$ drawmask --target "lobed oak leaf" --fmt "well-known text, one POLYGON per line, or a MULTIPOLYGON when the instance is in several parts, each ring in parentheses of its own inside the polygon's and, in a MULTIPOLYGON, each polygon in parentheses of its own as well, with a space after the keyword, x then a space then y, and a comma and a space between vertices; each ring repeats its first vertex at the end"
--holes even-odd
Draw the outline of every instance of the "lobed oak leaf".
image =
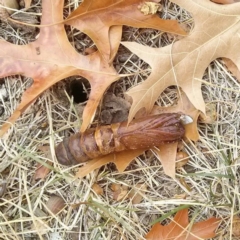
MULTIPOLYGON (((140 28, 151 28, 186 36, 186 33, 180 26, 176 20, 166 20, 159 18, 156 14, 144 15, 141 11, 141 7, 144 1, 140 0, 119 0, 115 1, 109 0, 96 1, 92 0, 85 0, 75 11, 71 13, 65 21, 66 24, 69 24, 80 30, 89 36, 94 41, 103 57, 107 61, 111 62, 114 57, 120 43, 122 27, 118 27, 124 25, 140 28), (111 33, 113 27, 115 34, 111 33), (114 42, 118 45, 112 43, 114 42)), ((147 2, 153 2, 158 3, 160 0, 151 0, 147 2)))
POLYGON ((163 145, 158 146, 158 148, 152 150, 157 154, 158 158, 162 164, 165 174, 171 177, 171 178, 175 178, 175 170, 176 160, 177 148, 178 144, 176 141, 175 143, 171 143, 163 145))
POLYGON ((188 212, 187 208, 182 210, 178 211, 174 218, 168 225, 164 226, 159 223, 155 224, 150 231, 146 236, 146 240, 160 240, 158 239, 165 240, 191 240, 206 239, 215 237, 215 231, 219 225, 220 219, 213 217, 208 219, 208 220, 196 223, 190 224, 189 225, 188 212))
POLYGON ((195 26, 193 30, 187 37, 175 42, 171 45, 158 49, 140 45, 140 44, 129 42, 123 42, 122 44, 145 61, 152 67, 152 71, 147 80, 137 86, 133 87, 127 94, 133 98, 133 102, 129 116, 129 121, 131 121, 135 115, 141 108, 145 108, 147 112, 150 112, 155 102, 164 89, 172 85, 176 85, 184 91, 195 108, 205 113, 205 105, 202 94, 201 89, 202 78, 205 70, 211 62, 217 58, 222 57, 230 58, 237 66, 240 70, 240 62, 239 53, 236 49, 240 48, 239 36, 240 28, 239 16, 240 14, 240 3, 225 5, 219 5, 207 0, 191 0, 187 1, 181 0, 171 0, 191 13, 195 22, 195 26))
POLYGON ((82 167, 80 167, 76 175, 76 177, 82 178, 92 171, 106 164, 111 162, 115 164, 119 172, 123 172, 133 159, 141 154, 145 150, 128 150, 130 151, 125 151, 117 153, 110 154, 105 156, 101 158, 94 159, 88 162, 82 167))
POLYGON ((91 85, 91 91, 85 111, 89 114, 83 119, 85 129, 91 121, 100 100, 104 92, 108 86, 119 78, 114 68, 107 63, 102 61, 99 51, 86 56, 77 53, 68 40, 63 23, 60 23, 63 19, 62 13, 64 1, 43 0, 42 5, 43 9, 41 25, 42 25, 38 39, 33 42, 26 45, 18 46, 2 40, 0 42, 1 49, 0 52, 0 77, 18 74, 33 78, 34 81, 31 87, 24 92, 20 103, 10 118, 2 126, 0 130, 0 136, 2 136, 16 120, 27 107, 44 91, 57 82, 67 77, 75 75, 80 75, 88 79, 91 85))

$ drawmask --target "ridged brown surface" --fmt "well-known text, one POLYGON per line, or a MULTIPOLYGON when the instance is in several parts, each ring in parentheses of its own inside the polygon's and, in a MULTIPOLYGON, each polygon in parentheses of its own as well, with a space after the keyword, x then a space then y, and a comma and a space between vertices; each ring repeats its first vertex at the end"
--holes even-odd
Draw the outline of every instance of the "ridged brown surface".
POLYGON ((126 122, 118 123, 105 126, 101 126, 94 129, 89 129, 82 133, 78 133, 64 139, 55 149, 56 155, 59 162, 64 165, 72 165, 85 162, 91 159, 103 156, 113 152, 119 152, 124 150, 145 149, 149 149, 155 146, 180 140, 184 136, 185 130, 181 122, 181 118, 182 114, 178 113, 166 113, 157 115, 149 116, 140 119, 134 120, 129 124, 126 122))

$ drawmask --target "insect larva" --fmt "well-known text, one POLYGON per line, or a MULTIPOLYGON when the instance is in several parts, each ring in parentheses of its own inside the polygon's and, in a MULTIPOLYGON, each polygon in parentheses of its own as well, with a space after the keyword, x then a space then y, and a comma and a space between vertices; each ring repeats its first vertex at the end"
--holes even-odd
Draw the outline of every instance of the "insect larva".
POLYGON ((130 123, 124 122, 98 127, 93 129, 89 129, 82 133, 78 133, 66 138, 55 148, 56 156, 59 162, 64 165, 72 165, 82 163, 92 159, 106 155, 110 153, 123 151, 124 150, 145 149, 149 149, 155 146, 159 146, 161 144, 177 141, 181 139, 184 136, 185 130, 183 125, 189 120, 189 117, 180 113, 163 113, 165 114, 153 115, 134 120, 130 123))

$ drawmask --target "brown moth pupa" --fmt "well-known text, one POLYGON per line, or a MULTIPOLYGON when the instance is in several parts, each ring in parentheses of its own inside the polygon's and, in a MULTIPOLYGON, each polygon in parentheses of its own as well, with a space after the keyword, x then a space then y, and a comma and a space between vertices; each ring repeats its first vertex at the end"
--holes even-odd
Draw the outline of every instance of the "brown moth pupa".
POLYGON ((114 123, 114 124, 89 129, 82 133, 77 133, 65 139, 55 148, 56 156, 59 162, 64 165, 73 165, 85 162, 89 160, 115 152, 119 152, 124 150, 145 149, 149 149, 155 146, 162 144, 173 142, 181 140, 185 132, 184 125, 189 123, 193 120, 189 116, 179 113, 162 113, 164 114, 152 115, 134 120, 128 124, 127 122, 114 123))

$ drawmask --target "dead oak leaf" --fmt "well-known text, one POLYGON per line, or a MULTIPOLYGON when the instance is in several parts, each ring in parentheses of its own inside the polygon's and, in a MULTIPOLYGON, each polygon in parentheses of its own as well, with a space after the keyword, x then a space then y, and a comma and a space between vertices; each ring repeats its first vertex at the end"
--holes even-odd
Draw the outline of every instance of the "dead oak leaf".
MULTIPOLYGON (((86 34, 94 41, 98 48, 104 59, 111 62, 118 47, 114 42, 119 44, 121 39, 122 27, 118 27, 124 25, 139 28, 151 28, 181 35, 186 35, 186 33, 180 26, 176 20, 166 20, 159 18, 156 14, 146 15, 142 13, 140 8, 143 1, 141 0, 116 0, 118 1, 106 0, 99 1, 91 0, 85 0, 75 11, 71 13, 65 21, 66 24, 72 25, 86 34), (112 31, 116 32, 113 34, 110 32, 112 31), (113 25, 115 29, 112 29, 113 25)), ((153 0, 148 2, 158 3, 160 0, 153 0)))
POLYGON ((94 159, 86 163, 84 166, 80 167, 76 175, 76 177, 82 178, 83 177, 94 170, 99 168, 104 165, 111 162, 115 164, 119 172, 123 172, 133 159, 138 156, 144 152, 144 150, 138 149, 139 150, 135 150, 123 151, 118 153, 114 153, 104 156, 100 158, 94 159))
POLYGON ((143 2, 143 5, 142 3, 140 7, 139 5, 139 7, 141 11, 144 15, 155 14, 156 12, 161 10, 161 5, 159 3, 149 2, 143 2))
POLYGON ((85 109, 89 114, 83 119, 85 129, 91 121, 100 100, 107 87, 119 78, 114 68, 107 63, 102 61, 99 51, 87 56, 84 56, 76 52, 69 42, 64 28, 64 24, 52 24, 57 22, 61 22, 63 19, 62 13, 64 1, 43 0, 42 5, 43 9, 41 25, 46 25, 40 29, 40 33, 37 40, 26 45, 19 46, 3 40, 0 41, 0 77, 3 77, 18 74, 33 78, 34 81, 31 87, 24 92, 20 103, 17 108, 0 130, 0 136, 2 136, 16 120, 27 107, 44 91, 57 82, 67 77, 75 75, 80 75, 88 79, 91 85, 91 91, 87 105, 85 109))
POLYGON ((168 46, 159 49, 153 48, 130 42, 123 42, 122 44, 145 61, 151 66, 152 71, 147 80, 137 86, 133 87, 127 94, 133 98, 133 102, 129 116, 129 121, 131 121, 135 115, 141 108, 145 108, 149 113, 161 93, 168 87, 172 85, 177 85, 184 91, 195 108, 205 113, 205 105, 201 90, 202 78, 205 70, 211 62, 217 58, 222 57, 230 58, 237 66, 240 70, 240 61, 239 52, 240 44, 239 40, 240 24, 239 18, 240 14, 240 3, 225 5, 219 5, 207 0, 171 0, 191 13, 195 22, 195 26, 192 32, 186 37, 168 46))
POLYGON ((217 229, 220 220, 214 217, 208 219, 208 220, 196 223, 190 224, 189 225, 188 212, 187 208, 182 210, 178 211, 173 220, 168 225, 164 226, 159 223, 155 224, 150 231, 146 236, 146 240, 160 240, 158 239, 165 240, 191 240, 206 239, 215 237, 215 230, 217 229))
POLYGON ((158 148, 154 149, 153 150, 162 164, 164 171, 164 173, 172 178, 175 178, 176 158, 178 142, 173 142, 175 143, 171 143, 163 145, 158 146, 158 148))

